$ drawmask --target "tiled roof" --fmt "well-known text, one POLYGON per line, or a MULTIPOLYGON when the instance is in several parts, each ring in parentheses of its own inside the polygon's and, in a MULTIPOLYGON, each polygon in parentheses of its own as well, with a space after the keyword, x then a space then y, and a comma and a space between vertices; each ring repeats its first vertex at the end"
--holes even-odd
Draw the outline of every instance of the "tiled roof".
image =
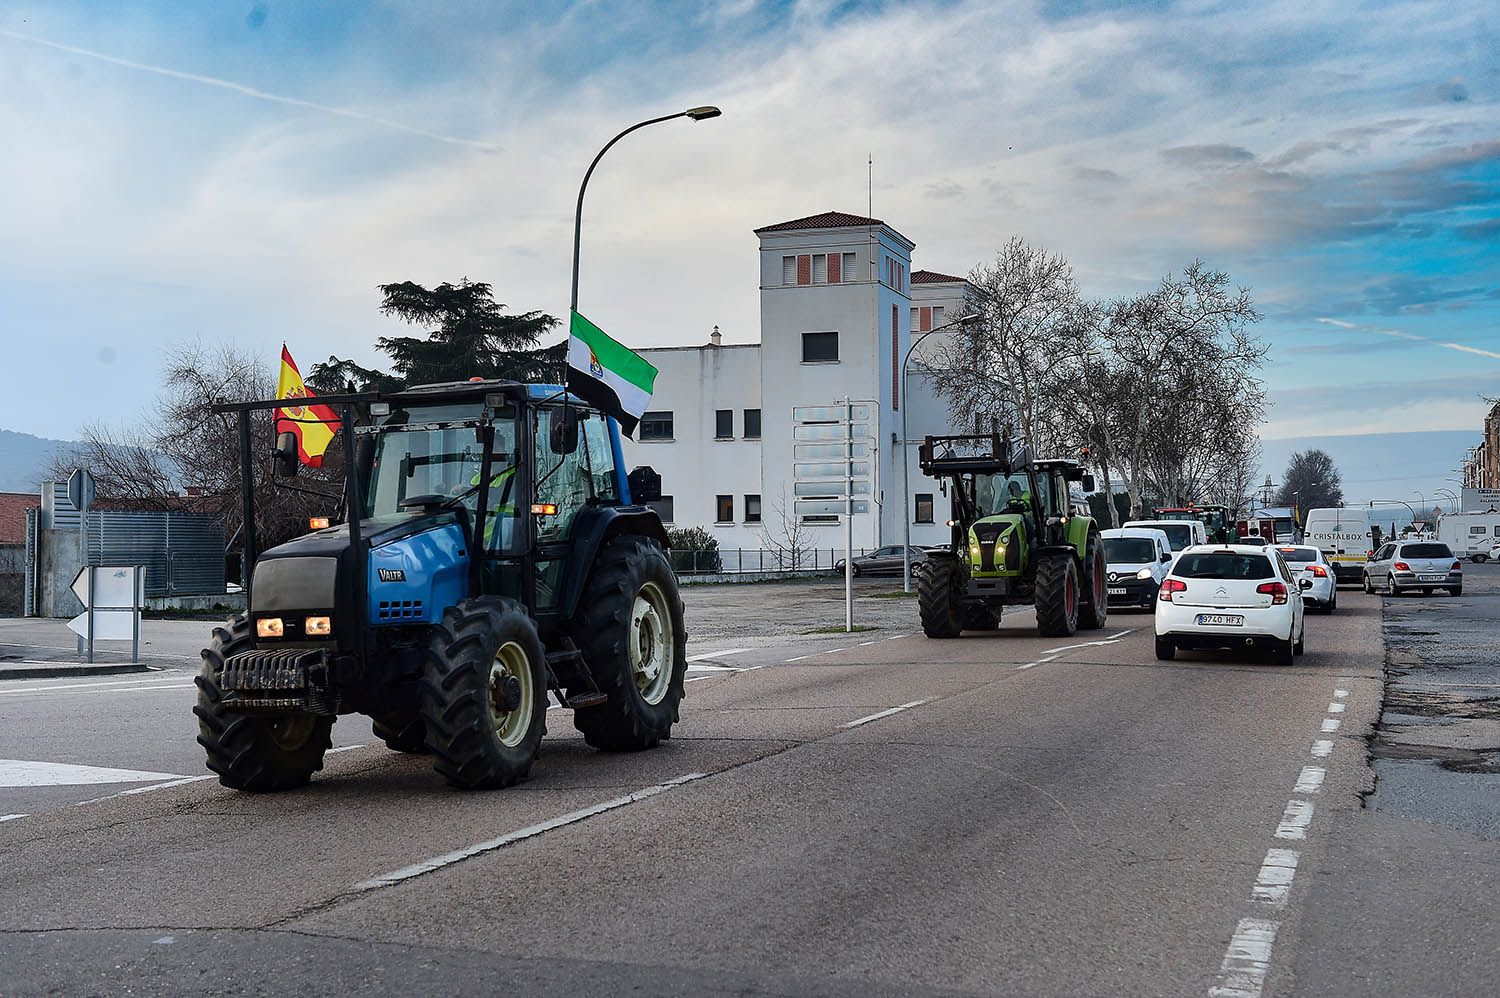
POLYGON ((41 507, 41 498, 37 493, 0 493, 0 544, 9 545, 25 544, 25 512, 26 508, 41 507))
POLYGON ((756 234, 770 232, 830 228, 876 226, 884 224, 882 220, 835 211, 829 211, 823 213, 761 227, 754 230, 756 234))
POLYGON ((919 270, 911 273, 910 280, 912 284, 961 283, 965 282, 966 278, 954 276, 926 270, 919 270))

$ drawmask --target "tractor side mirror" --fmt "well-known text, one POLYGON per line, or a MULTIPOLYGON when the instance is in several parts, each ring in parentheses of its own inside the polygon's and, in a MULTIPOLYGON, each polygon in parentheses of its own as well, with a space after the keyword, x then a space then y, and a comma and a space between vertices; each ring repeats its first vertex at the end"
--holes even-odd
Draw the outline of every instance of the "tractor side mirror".
POLYGON ((568 406, 558 410, 552 410, 549 433, 549 450, 555 455, 564 455, 573 453, 577 449, 579 440, 579 413, 568 406))
POLYGON ((288 431, 278 434, 276 445, 272 452, 273 458, 273 473, 276 478, 292 478, 297 476, 299 468, 297 437, 293 432, 288 431))
POLYGON ((1092 493, 1096 491, 1096 484, 1095 477, 1090 473, 1085 473, 1082 478, 1081 483, 1081 487, 1085 493, 1092 493))

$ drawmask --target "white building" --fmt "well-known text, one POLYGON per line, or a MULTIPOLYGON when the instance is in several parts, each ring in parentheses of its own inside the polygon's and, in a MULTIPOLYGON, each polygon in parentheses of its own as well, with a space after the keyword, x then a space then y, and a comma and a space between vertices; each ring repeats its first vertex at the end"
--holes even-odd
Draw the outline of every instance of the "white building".
MULTIPOLYGON (((928 348, 918 347, 907 366, 908 399, 901 386, 901 364, 914 335, 940 328, 963 311, 965 280, 927 271, 911 272, 912 241, 882 221, 836 211, 757 228, 760 245, 761 343, 721 346, 718 327, 703 346, 651 348, 640 352, 660 370, 651 407, 624 453, 628 467, 650 465, 661 475, 663 499, 658 508, 671 527, 706 526, 724 549, 761 549, 785 538, 786 518, 793 515, 793 406, 830 405, 845 397, 875 403, 872 446, 875 463, 871 512, 854 516, 854 546, 868 549, 903 540, 903 517, 900 433, 905 412, 909 444, 906 450, 913 544, 937 544, 947 540, 948 502, 918 468, 916 443, 924 434, 953 432, 920 364, 928 348)), ((828 549, 843 546, 837 518, 802 518, 806 546, 828 549)))

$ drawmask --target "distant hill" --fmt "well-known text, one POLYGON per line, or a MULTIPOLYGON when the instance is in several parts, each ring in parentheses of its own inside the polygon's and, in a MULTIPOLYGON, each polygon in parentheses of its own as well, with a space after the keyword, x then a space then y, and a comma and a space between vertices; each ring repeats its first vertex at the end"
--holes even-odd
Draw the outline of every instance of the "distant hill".
POLYGON ((0 429, 0 491, 13 492, 30 492, 35 490, 51 459, 57 452, 75 446, 75 442, 54 440, 18 432, 0 429))
POLYGON ((1481 442, 1482 434, 1477 430, 1403 432, 1338 436, 1316 436, 1262 440, 1262 478, 1268 474, 1279 485, 1292 452, 1316 448, 1327 451, 1341 473, 1346 504, 1363 505, 1373 499, 1402 500, 1418 506, 1420 492, 1428 510, 1436 503, 1436 490, 1443 488, 1459 491, 1455 469, 1460 466, 1468 450, 1481 442))

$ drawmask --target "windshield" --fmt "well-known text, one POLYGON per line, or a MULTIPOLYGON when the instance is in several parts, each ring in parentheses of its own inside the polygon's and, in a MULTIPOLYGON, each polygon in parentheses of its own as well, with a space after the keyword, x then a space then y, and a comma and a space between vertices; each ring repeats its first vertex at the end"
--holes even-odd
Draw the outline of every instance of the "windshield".
POLYGON ((1157 560, 1156 546, 1149 538, 1103 538, 1106 561, 1110 564, 1141 564, 1157 560))
POLYGON ((1227 580, 1257 580, 1275 578, 1269 558, 1261 555, 1226 553, 1196 553, 1181 555, 1172 571, 1173 575, 1184 578, 1227 580))
POLYGON ((1452 552, 1448 545, 1439 543, 1415 543, 1402 545, 1399 556, 1411 558, 1440 558, 1444 559, 1453 558, 1452 552))
POLYGON ((1163 523, 1155 526, 1166 533, 1173 551, 1178 552, 1193 544, 1193 532, 1191 526, 1185 524, 1163 523))
MULTIPOLYGON (((450 414, 414 409, 405 425, 388 423, 376 433, 369 480, 365 492, 365 516, 387 516, 403 512, 399 503, 409 498, 426 495, 455 500, 454 505, 475 513, 482 456, 475 425, 451 425, 427 419, 450 414)), ((495 420, 490 503, 493 513, 501 509, 511 513, 518 497, 504 494, 514 489, 514 475, 505 472, 515 461, 516 428, 514 418, 495 420)), ((466 415, 475 416, 473 407, 466 407, 466 415)))
POLYGON ((1319 560, 1320 551, 1316 549, 1290 547, 1279 549, 1285 560, 1289 563, 1300 563, 1315 562, 1319 560))
POLYGON ((1011 499, 1030 498, 1030 485, 1027 475, 1020 473, 1008 475, 975 475, 975 500, 979 516, 987 516, 1002 512, 1011 499))

